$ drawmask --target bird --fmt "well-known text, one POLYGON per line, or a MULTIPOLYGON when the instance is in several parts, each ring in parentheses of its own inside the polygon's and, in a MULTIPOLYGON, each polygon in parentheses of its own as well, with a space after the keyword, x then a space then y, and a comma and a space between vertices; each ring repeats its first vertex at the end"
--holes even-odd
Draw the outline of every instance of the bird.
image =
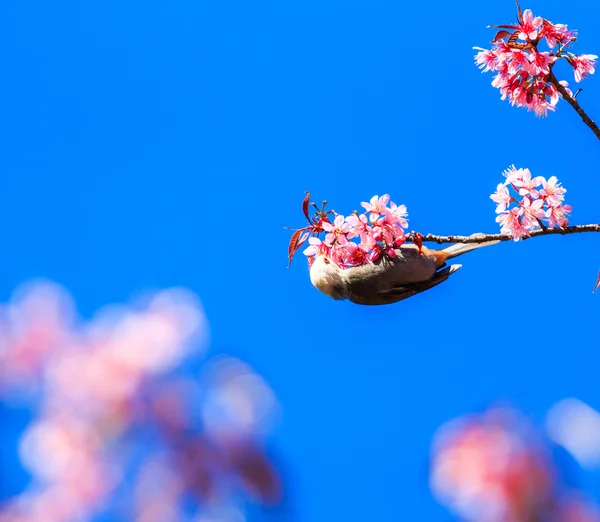
MULTIPOLYGON (((317 255, 310 268, 310 279, 313 286, 326 295, 336 300, 348 300, 359 305, 384 305, 398 302, 430 289, 445 281, 463 265, 457 264, 447 265, 447 261, 473 250, 498 243, 500 241, 487 241, 487 242, 463 244, 454 244, 442 250, 431 249, 424 246, 420 248, 414 244, 405 244, 395 249, 396 257, 382 256, 373 262, 348 268, 341 268, 333 261, 325 255, 317 255)), ((474 234, 470 237, 482 236, 482 234, 474 234)))

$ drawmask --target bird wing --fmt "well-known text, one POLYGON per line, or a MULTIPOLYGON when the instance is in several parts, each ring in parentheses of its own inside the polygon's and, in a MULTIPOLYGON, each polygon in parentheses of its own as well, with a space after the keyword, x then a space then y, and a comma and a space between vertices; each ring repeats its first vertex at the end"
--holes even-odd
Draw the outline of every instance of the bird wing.
POLYGON ((384 290, 382 290, 378 293, 382 300, 379 304, 394 303, 408 298, 432 288, 445 281, 455 272, 463 266, 459 264, 453 264, 435 273, 433 277, 426 281, 399 286, 384 290))

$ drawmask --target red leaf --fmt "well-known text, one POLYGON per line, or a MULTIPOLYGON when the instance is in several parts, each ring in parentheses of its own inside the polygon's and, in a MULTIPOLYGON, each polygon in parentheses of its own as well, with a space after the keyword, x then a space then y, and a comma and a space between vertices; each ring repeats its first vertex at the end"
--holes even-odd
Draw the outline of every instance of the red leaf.
POLYGON ((600 286, 600 272, 599 270, 597 281, 593 291, 594 294, 600 286))
POLYGON ((520 28, 519 27, 515 25, 509 24, 500 24, 498 25, 491 25, 486 27, 491 28, 496 28, 511 29, 515 30, 520 28))
POLYGON ((508 31, 504 30, 501 30, 497 32, 492 41, 492 43, 494 43, 512 34, 508 31))
POLYGON ((304 214, 306 218, 310 221, 309 213, 308 213, 310 198, 310 192, 306 191, 306 196, 303 201, 302 205, 302 209, 304 214))
POLYGON ((305 228, 301 229, 295 231, 292 235, 288 248, 288 255, 289 259, 288 268, 291 266, 292 260, 295 253, 301 246, 305 242, 309 235, 309 231, 307 233, 305 228), (305 233, 300 237, 303 232, 305 233))
POLYGON ((519 0, 515 0, 518 11, 518 19, 521 24, 523 20, 523 13, 518 1, 519 0))

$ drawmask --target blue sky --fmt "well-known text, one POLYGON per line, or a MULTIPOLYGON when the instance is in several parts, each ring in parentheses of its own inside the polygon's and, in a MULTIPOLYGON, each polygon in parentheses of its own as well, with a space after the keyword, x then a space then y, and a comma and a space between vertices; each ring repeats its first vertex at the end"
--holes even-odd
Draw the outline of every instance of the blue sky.
MULTIPOLYGON (((426 233, 497 232, 493 203, 489 199, 506 166, 529 167, 535 175, 557 175, 568 190, 566 202, 573 206, 572 223, 598 223, 600 143, 564 101, 546 121, 501 102, 488 74, 481 74, 473 64, 473 46, 486 46, 495 33, 485 25, 514 21, 512 2, 400 3, 381 0, 157 1, 122 0, 46 2, 27 0, 0 6, 0 53, 2 64, 0 215, 3 240, 1 299, 6 302, 17 285, 33 278, 47 278, 68 287, 86 318, 106 303, 125 301, 148 290, 184 285, 200 295, 211 325, 212 351, 236 354, 251 364, 272 384, 284 409, 272 442, 285 461, 298 520, 449 520, 447 512, 432 499, 427 486, 429 444, 439 424, 500 399, 510 400, 539 423, 554 402, 572 395, 600 409, 597 381, 599 296, 591 293, 600 264, 600 246, 595 235, 541 238, 484 249, 463 257, 463 269, 442 286, 393 306, 371 308, 331 301, 311 287, 305 261, 299 257, 286 269, 289 234, 283 226, 304 226, 300 205, 306 189, 344 214, 375 194, 387 193, 408 207, 411 228, 426 233)), ((522 6, 579 31, 575 52, 600 54, 600 7, 585 1, 538 1, 522 6)), ((600 118, 600 78, 586 80, 578 99, 592 118, 600 118)), ((3 470, 1 494, 11 493, 21 473, 3 470)), ((591 490, 600 486, 600 473, 585 472, 582 483, 591 490)), ((557 73, 573 85, 572 72, 564 65, 557 73)))

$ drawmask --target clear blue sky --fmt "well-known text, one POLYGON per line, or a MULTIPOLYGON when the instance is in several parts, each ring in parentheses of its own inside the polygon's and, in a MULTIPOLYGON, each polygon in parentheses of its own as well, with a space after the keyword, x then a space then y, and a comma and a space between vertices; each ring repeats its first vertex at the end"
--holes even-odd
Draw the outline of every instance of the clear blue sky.
MULTIPOLYGON (((485 25, 514 21, 512 2, 395 2, 380 0, 163 1, 145 0, 61 1, 4 1, 0 7, 1 104, 0 219, 3 243, 0 301, 6 301, 19 283, 42 276, 68 287, 86 318, 106 303, 126 301, 143 291, 175 286, 187 286, 201 297, 211 324, 213 353, 229 352, 249 362, 272 384, 284 408, 272 442, 286 462, 297 520, 309 522, 383 520, 448 521, 450 515, 432 499, 427 486, 429 445, 435 431, 445 420, 507 398, 540 423, 552 403, 572 395, 600 409, 598 315, 600 296, 591 293, 600 264, 600 244, 594 235, 543 238, 489 248, 464 256, 463 269, 442 286, 394 306, 368 308, 330 300, 311 287, 305 261, 299 257, 287 270, 288 226, 303 226, 300 204, 306 189, 344 214, 375 194, 390 193, 396 202, 408 205, 411 229, 442 234, 498 231, 490 195, 507 166, 529 167, 535 175, 557 175, 567 188, 573 223, 599 222, 600 143, 564 101, 546 121, 508 105, 473 64, 473 46, 486 46, 495 32, 485 25)), ((522 6, 579 31, 576 52, 600 54, 600 6, 588 1, 539 0, 522 6)), ((600 119, 600 77, 585 80, 578 99, 591 116, 600 119)), ((0 479, 2 496, 13 492, 22 474, 4 465, 0 479)), ((589 491, 600 487, 600 472, 581 475, 589 491)), ((557 74, 574 85, 572 71, 561 65, 557 74)))

